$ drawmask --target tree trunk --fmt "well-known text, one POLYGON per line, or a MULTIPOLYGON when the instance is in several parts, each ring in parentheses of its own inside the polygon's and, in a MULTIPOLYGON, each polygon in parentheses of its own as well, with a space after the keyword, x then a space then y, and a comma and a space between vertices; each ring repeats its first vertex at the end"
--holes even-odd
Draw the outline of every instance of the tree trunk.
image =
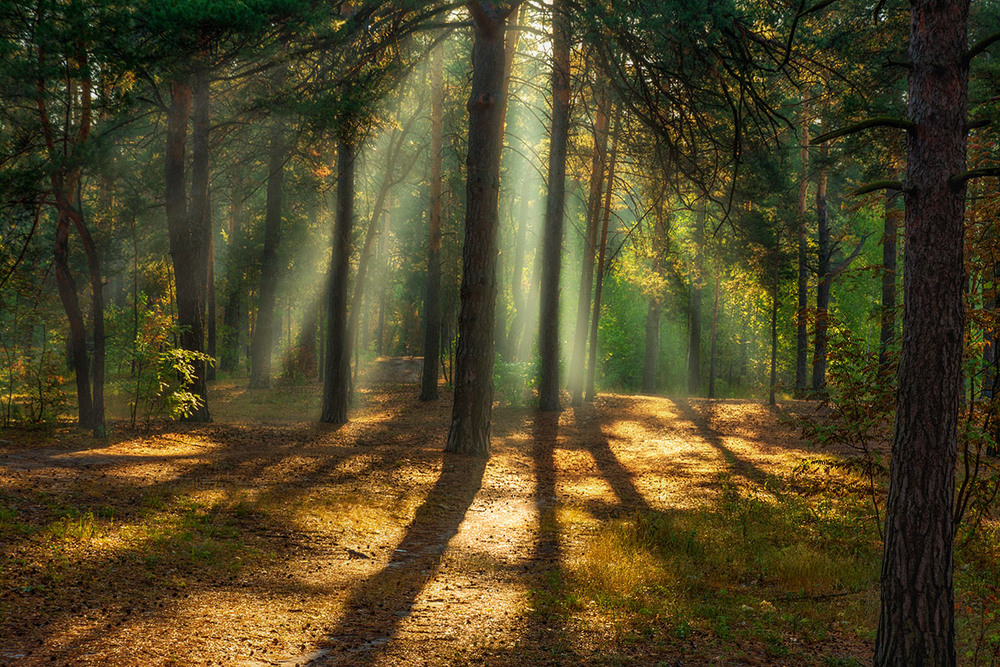
POLYGON ((888 352, 895 335, 896 285, 897 241, 897 233, 903 213, 902 209, 898 206, 899 192, 887 191, 885 202, 883 239, 882 244, 883 253, 879 360, 880 368, 885 369, 888 363, 888 352))
POLYGON ((590 311, 594 277, 594 267, 604 179, 607 160, 606 154, 609 118, 608 109, 608 96, 601 91, 597 91, 597 107, 593 130, 594 152, 592 158, 585 239, 583 253, 580 289, 578 301, 576 326, 569 369, 568 387, 573 405, 581 405, 583 396, 587 337, 587 327, 590 311))
POLYGON ((962 300, 965 184, 950 181, 965 170, 968 65, 966 60, 969 0, 919 0, 911 3, 911 32, 909 55, 908 117, 914 128, 908 135, 905 207, 904 304, 903 332, 881 579, 881 612, 876 643, 875 666, 950 665, 956 664, 953 584, 954 488, 964 320, 962 300))
POLYGON ((774 262, 773 260, 771 323, 771 354, 770 363, 769 396, 768 403, 772 406, 776 405, 777 369, 777 344, 778 340, 777 333, 779 302, 780 249, 781 238, 780 233, 775 236, 774 262))
POLYGON ((243 231, 242 217, 243 205, 240 191, 233 182, 230 195, 230 204, 229 223, 226 256, 226 292, 223 310, 223 347, 219 365, 221 370, 231 372, 237 369, 242 339, 242 272, 238 250, 240 248, 243 231))
POLYGON ((561 267, 565 197, 566 157, 569 130, 570 98, 570 26, 563 0, 555 0, 552 5, 553 19, 552 119, 549 154, 548 188, 542 256, 540 294, 539 333, 540 372, 539 385, 539 408, 544 411, 556 411, 561 409, 559 394, 559 293, 561 267))
MULTIPOLYGON (((204 348, 204 303, 207 272, 207 237, 204 232, 207 214, 208 152, 208 81, 205 73, 195 76, 194 90, 197 101, 193 120, 192 187, 191 205, 189 210, 185 188, 185 149, 187 124, 192 108, 192 86, 183 78, 171 83, 171 102, 168 113, 167 143, 165 157, 166 216, 168 224, 176 294, 178 322, 182 329, 180 344, 183 349, 201 353, 204 348)), ((193 421, 210 422, 205 381, 206 369, 204 362, 196 362, 195 379, 187 389, 199 398, 199 406, 188 418, 193 421)))
POLYGON ((607 183, 603 206, 603 217, 599 245, 599 254, 596 273, 596 282, 590 336, 587 372, 585 387, 585 392, 587 401, 593 401, 595 396, 595 386, 597 347, 597 343, 605 266, 607 237, 609 226, 616 165, 619 125, 620 119, 615 120, 614 137, 607 174, 607 183))
POLYGON ((441 254, 442 232, 443 162, 443 110, 444 102, 443 59, 442 47, 437 47, 432 55, 431 72, 432 103, 431 116, 431 161, 427 275, 425 289, 423 359, 420 400, 426 401, 438 399, 438 387, 441 326, 441 254))
POLYGON ((327 344, 321 421, 334 424, 343 424, 347 422, 347 412, 350 394, 350 354, 347 327, 347 309, 354 199, 355 145, 346 128, 339 138, 338 153, 337 203, 331 269, 328 309, 327 344))
MULTIPOLYGON (((105 313, 102 274, 98 250, 84 219, 80 208, 74 209, 70 206, 67 210, 74 223, 81 238, 88 264, 91 292, 93 331, 93 361, 91 369, 91 377, 93 381, 91 428, 95 436, 102 437, 106 434, 104 396, 105 372, 105 342, 106 338, 104 317, 105 313)), ((78 207, 82 205, 78 197, 78 207)))
POLYGON ((808 278, 809 272, 807 264, 808 246, 808 236, 806 216, 808 185, 809 139, 809 118, 804 100, 800 117, 800 156, 801 168, 799 182, 798 215, 798 259, 796 333, 796 367, 795 394, 799 399, 807 394, 808 338, 807 324, 808 320, 808 278))
POLYGON ((700 360, 702 291, 702 248, 704 243, 706 211, 703 204, 696 217, 694 270, 691 293, 688 359, 688 392, 692 395, 698 395, 701 390, 700 360))
POLYGON ((490 434, 493 393, 494 333, 495 318, 500 146, 497 135, 502 131, 503 117, 504 29, 507 18, 491 3, 469 2, 468 6, 474 19, 475 35, 472 58, 473 70, 471 95, 468 103, 469 121, 465 231, 458 343, 456 358, 454 403, 446 451, 485 457, 490 454, 490 434))
MULTIPOLYGON (((207 352, 210 357, 217 360, 217 318, 215 276, 215 260, 214 231, 210 235, 209 246, 207 285, 207 302, 206 306, 207 312, 206 318, 207 322, 207 352)), ((212 381, 216 380, 217 363, 209 366, 207 370, 207 380, 212 381)))
POLYGON ((716 398, 715 386, 717 354, 717 327, 719 306, 720 288, 719 266, 716 266, 715 277, 713 305, 710 338, 710 357, 708 398, 716 398))
MULTIPOLYGON (((814 351, 812 373, 812 390, 817 394, 821 394, 825 391, 827 362, 828 316, 831 283, 830 266, 831 255, 830 246, 830 237, 826 196, 827 192, 827 176, 826 167, 822 166, 818 174, 816 200, 818 231, 818 273, 814 351)), ((823 151, 825 157, 827 151, 825 145, 823 151)))
POLYGON ((69 256, 68 239, 72 223, 69 210, 61 206, 57 210, 58 216, 54 248, 56 280, 61 301, 67 316, 70 330, 69 342, 77 389, 78 425, 81 429, 93 429, 93 404, 90 386, 90 366, 83 315, 79 302, 76 284, 69 267, 69 256))
POLYGON ((659 323, 661 311, 660 299, 655 296, 650 296, 646 320, 643 372, 642 379, 642 393, 647 394, 654 394, 656 390, 657 369, 659 354, 659 323))
POLYGON ((251 349, 251 363, 249 384, 250 388, 266 388, 270 386, 272 371, 271 364, 274 346, 274 315, 278 277, 278 251, 281 239, 283 182, 285 154, 284 138, 285 122, 276 113, 271 120, 264 227, 264 240, 262 253, 256 324, 251 349))

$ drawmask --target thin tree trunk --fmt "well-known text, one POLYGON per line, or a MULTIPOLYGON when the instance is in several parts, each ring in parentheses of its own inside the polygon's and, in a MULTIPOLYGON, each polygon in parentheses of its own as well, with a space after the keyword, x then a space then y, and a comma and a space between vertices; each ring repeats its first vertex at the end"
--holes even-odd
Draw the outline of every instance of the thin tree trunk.
POLYGON ((596 282, 590 336, 587 372, 585 387, 586 400, 593 402, 595 395, 597 344, 605 267, 607 237, 609 228, 612 199, 614 188, 620 118, 616 118, 612 148, 608 167, 607 182, 603 206, 603 217, 599 245, 599 254, 596 273, 596 282))
POLYGON ((716 376, 717 348, 717 327, 719 306, 720 290, 720 271, 718 265, 716 265, 712 316, 710 338, 710 353, 709 376, 708 398, 716 398, 715 384, 716 376))
POLYGON ((808 251, 808 229, 806 217, 808 185, 809 141, 809 129, 810 121, 804 100, 800 113, 800 157, 801 167, 799 179, 798 218, 798 262, 796 328, 796 368, 795 391, 796 397, 801 398, 806 395, 808 387, 808 333, 807 329, 808 319, 808 281, 809 271, 807 263, 808 251))
POLYGON ((69 256, 68 239, 72 222, 68 211, 59 206, 54 249, 56 281, 61 301, 67 316, 70 330, 69 342, 77 389, 78 425, 81 429, 93 429, 93 405, 90 384, 90 366, 83 315, 79 302, 76 284, 69 267, 69 256))
POLYGON ((552 123, 550 135, 548 186, 541 270, 539 328, 540 377, 539 382, 539 408, 544 411, 556 411, 561 409, 559 394, 559 293, 561 267, 565 198, 566 158, 569 128, 570 100, 570 24, 563 0, 555 0, 552 4, 553 49, 552 90, 552 123))
MULTIPOLYGON (((91 292, 93 331, 93 360, 91 369, 91 375, 93 382, 91 428, 95 436, 102 437, 106 434, 104 395, 105 373, 105 342, 106 338, 104 318, 105 314, 102 273, 98 251, 89 229, 84 219, 80 208, 74 209, 70 208, 69 213, 81 238, 88 264, 91 292)), ((83 204, 78 196, 78 207, 83 204)))
POLYGON ((356 147, 345 129, 338 142, 337 202, 329 294, 327 341, 321 421, 334 424, 343 424, 347 422, 347 412, 350 394, 350 354, 347 327, 347 308, 354 198, 354 183, 356 147))
POLYGON ((964 321, 963 292, 964 272, 963 252, 965 185, 951 180, 965 171, 968 91, 968 0, 917 0, 911 3, 911 35, 909 46, 908 120, 915 126, 908 135, 905 204, 904 305, 903 333, 881 578, 881 610, 874 663, 877 667, 919 665, 956 665, 953 580, 954 486, 964 321))
POLYGON ((498 136, 502 131, 503 77, 505 63, 504 32, 506 17, 491 3, 469 2, 468 6, 475 25, 475 37, 472 56, 473 70, 471 95, 468 103, 469 121, 465 231, 458 344, 456 358, 454 403, 446 451, 484 457, 489 455, 493 384, 496 283, 500 147, 498 136))
MULTIPOLYGON (((827 172, 824 165, 818 173, 816 200, 818 231, 818 275, 812 383, 813 392, 820 394, 825 391, 827 362, 828 316, 831 283, 830 264, 831 257, 827 202, 827 172)), ((825 157, 827 150, 825 145, 823 151, 825 157)))
POLYGON ((608 108, 608 96, 601 91, 597 91, 597 108, 593 130, 594 151, 592 159, 587 215, 587 221, 583 254, 580 290, 578 298, 577 319, 569 371, 568 386, 573 406, 582 404, 585 377, 585 368, 587 337, 587 327, 589 318, 594 277, 594 268, 604 180, 607 159, 606 155, 609 119, 608 108))
POLYGON ((250 388, 266 388, 270 386, 272 371, 272 360, 274 345, 274 315, 278 277, 278 253, 281 237, 283 188, 285 153, 284 136, 285 124, 280 115, 275 114, 271 120, 264 227, 264 240, 261 261, 261 272, 258 293, 257 316, 253 340, 251 346, 251 363, 249 384, 250 388))
POLYGON ((895 337, 896 283, 897 249, 897 233, 903 213, 902 209, 898 206, 899 192, 887 191, 885 202, 884 221, 882 248, 883 252, 879 360, 880 368, 885 369, 888 363, 888 351, 895 337))
POLYGON ((661 303, 659 298, 653 295, 649 299, 649 304, 646 317, 644 355, 642 382, 642 394, 656 394, 657 369, 659 354, 659 323, 661 312, 661 303))
POLYGON ((781 238, 780 233, 775 236, 774 262, 773 260, 771 323, 771 354, 770 363, 769 396, 768 403, 772 406, 776 405, 777 369, 777 344, 778 340, 777 333, 779 302, 780 249, 781 238))
POLYGON ((701 374, 700 367, 701 333, 702 287, 702 256, 705 233, 705 223, 706 213, 704 203, 696 215, 696 225, 694 235, 695 251, 690 306, 690 316, 688 358, 688 392, 692 395, 698 395, 701 390, 701 374))
POLYGON ((242 339, 242 273, 238 253, 243 233, 242 217, 243 205, 239 190, 234 182, 231 188, 229 222, 226 256, 226 291, 223 309, 223 347, 219 365, 220 369, 229 372, 236 370, 239 362, 239 355, 242 339))
POLYGON ((424 308, 424 326, 423 359, 420 400, 426 401, 438 399, 438 387, 441 326, 441 268, 443 169, 443 113, 444 99, 443 60, 442 47, 438 47, 432 55, 431 72, 432 101, 431 118, 431 161, 428 244, 428 256, 424 308))
MULTIPOLYGON (((211 233, 209 241, 208 274, 207 279, 207 352, 210 357, 217 360, 217 318, 215 276, 215 260, 214 233, 211 233)), ((216 377, 217 363, 212 363, 207 370, 207 381, 214 381, 216 377)))

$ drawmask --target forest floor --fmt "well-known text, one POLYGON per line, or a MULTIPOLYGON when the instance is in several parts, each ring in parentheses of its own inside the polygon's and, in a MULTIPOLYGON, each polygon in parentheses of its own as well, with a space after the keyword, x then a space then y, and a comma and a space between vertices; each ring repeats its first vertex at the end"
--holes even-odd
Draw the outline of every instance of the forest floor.
POLYGON ((450 395, 426 404, 418 401, 409 362, 390 362, 358 396, 349 424, 336 428, 317 423, 319 386, 287 386, 252 391, 233 381, 216 383, 211 397, 215 424, 164 424, 95 441, 66 427, 47 431, 7 431, 0 445, 0 662, 4 665, 574 665, 855 665, 869 661, 877 615, 878 533, 862 477, 840 453, 815 450, 801 440, 796 414, 817 411, 813 403, 788 402, 776 410, 756 402, 605 395, 592 404, 550 415, 512 406, 496 408, 489 462, 442 454, 450 413, 450 395))

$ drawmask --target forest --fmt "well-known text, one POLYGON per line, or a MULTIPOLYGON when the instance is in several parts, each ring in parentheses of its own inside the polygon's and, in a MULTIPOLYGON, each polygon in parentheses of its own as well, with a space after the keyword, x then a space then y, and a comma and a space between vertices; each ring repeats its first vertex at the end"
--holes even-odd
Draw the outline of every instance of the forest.
POLYGON ((289 0, 0 0, 0 665, 868 665, 1000 665, 1000 190, 1000 4, 984 0, 706 0, 293 1, 289 0))

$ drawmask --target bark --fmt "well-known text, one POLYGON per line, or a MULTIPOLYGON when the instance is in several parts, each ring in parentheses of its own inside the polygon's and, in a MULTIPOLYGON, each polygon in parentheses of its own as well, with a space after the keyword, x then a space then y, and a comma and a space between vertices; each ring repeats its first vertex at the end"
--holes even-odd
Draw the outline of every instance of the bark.
MULTIPOLYGON (((207 322, 207 352, 213 359, 217 359, 217 317, 215 275, 215 254, 214 233, 211 233, 209 241, 209 254, 208 261, 206 318, 207 322)), ((207 380, 213 382, 216 378, 217 364, 211 364, 207 370, 207 380)))
POLYGON ((238 253, 243 233, 243 204, 240 191, 234 182, 231 190, 226 261, 226 293, 223 308, 223 347, 219 368, 225 371, 235 371, 238 365, 242 338, 242 297, 243 293, 242 276, 238 253))
POLYGON ((812 391, 819 394, 825 391, 826 379, 828 331, 828 312, 832 277, 830 269, 831 254, 827 202, 827 177, 826 168, 822 167, 818 175, 816 200, 818 232, 817 236, 818 248, 818 276, 812 376, 812 391))
POLYGON ((443 54, 440 47, 433 52, 431 67, 432 106, 431 113, 431 162, 427 269, 424 308, 423 366, 422 371, 420 400, 426 401, 438 399, 438 387, 441 328, 441 268, 443 173, 443 107, 444 103, 443 54))
POLYGON ((888 351, 895 337, 896 283, 897 248, 897 233, 903 213, 898 204, 899 192, 889 191, 885 199, 884 224, 882 246, 883 252, 879 359, 880 367, 884 369, 888 362, 888 351))
POLYGON ((769 397, 768 401, 771 406, 776 405, 777 369, 777 344, 778 340, 777 333, 779 303, 780 249, 780 232, 775 238, 775 243, 772 282, 771 332, 771 353, 770 364, 769 397))
POLYGON ((550 135, 548 183, 541 269, 539 328, 540 375, 539 382, 539 406, 542 411, 556 411, 561 409, 559 393, 559 290, 561 267, 565 198, 566 156, 569 130, 570 90, 570 25, 563 0, 557 0, 552 3, 553 20, 552 123, 550 135))
POLYGON ((884 555, 881 576, 881 612, 876 642, 875 665, 955 665, 954 592, 953 586, 954 486, 964 320, 962 292, 964 275, 963 250, 965 187, 950 180, 965 170, 968 70, 966 61, 969 0, 913 1, 909 50, 908 120, 915 126, 908 136, 905 206, 904 304, 902 350, 898 378, 897 407, 885 525, 884 555))
MULTIPOLYGON (((172 81, 165 159, 166 210, 177 303, 178 322, 182 329, 180 344, 183 349, 201 353, 204 349, 204 313, 207 273, 207 251, 209 234, 207 197, 208 177, 208 78, 204 72, 194 76, 193 86, 183 79, 172 81), (190 116, 192 120, 192 185, 190 209, 185 191, 185 148, 187 123, 190 116)), ((206 365, 197 361, 195 378, 188 390, 200 398, 200 405, 188 418, 193 421, 207 422, 211 419, 207 404, 206 365)))
POLYGON ((568 385, 573 405, 581 405, 583 396, 587 337, 587 326, 589 317, 594 278, 594 267, 605 172, 607 160, 606 155, 609 117, 607 95, 597 91, 597 108, 593 130, 594 152, 592 158, 587 214, 587 221, 583 253, 581 279, 577 310, 577 319, 570 363, 568 385))
POLYGON ((92 414, 90 427, 95 435, 99 437, 106 436, 104 395, 105 373, 105 335, 103 280, 98 250, 80 210, 71 208, 66 211, 73 220, 82 242, 87 260, 90 280, 93 328, 93 346, 94 350, 91 371, 93 385, 91 410, 92 414))
POLYGON ((465 229, 462 284, 455 375, 455 395, 446 451, 485 457, 490 454, 490 434, 493 386, 495 309, 497 292, 496 283, 500 147, 498 136, 502 131, 503 77, 505 63, 504 32, 506 17, 490 3, 469 2, 468 6, 474 18, 475 34, 472 58, 473 68, 471 95, 467 105, 469 116, 465 229))
POLYGON ((591 325, 587 373, 585 385, 585 393, 587 401, 593 401, 595 396, 595 386, 597 345, 605 266, 607 238, 609 226, 616 165, 619 123, 617 118, 607 176, 607 185, 603 205, 603 215, 599 245, 599 254, 596 273, 596 281, 591 325))
POLYGON ((689 344, 688 349, 688 390, 691 395, 698 395, 701 390, 700 359, 702 294, 702 249, 704 244, 706 211, 703 206, 699 211, 696 218, 695 239, 694 273, 692 283, 690 310, 689 344))
POLYGON ((278 263, 278 252, 281 238, 284 165, 286 152, 284 139, 285 123, 280 116, 274 115, 270 130, 264 228, 264 239, 261 261, 261 273, 258 293, 257 316, 251 348, 251 363, 249 384, 250 388, 266 388, 270 386, 272 371, 272 360, 274 345, 274 315, 279 268, 278 263))
POLYGON ((347 412, 350 394, 350 355, 347 323, 348 280, 349 276, 353 219, 356 147, 346 128, 340 136, 338 144, 338 169, 336 214, 332 256, 328 308, 327 342, 325 360, 323 400, 321 421, 334 424, 343 424, 347 422, 347 412))
POLYGON ((659 352, 659 323, 661 311, 661 303, 658 297, 652 296, 649 300, 646 322, 644 356, 642 383, 642 393, 651 394, 656 393, 656 381, 659 352))
POLYGON ((519 213, 515 218, 517 225, 516 239, 511 276, 511 296, 513 304, 514 312, 510 328, 505 337, 502 352, 506 360, 511 361, 517 360, 519 342, 524 329, 524 324, 528 317, 528 304, 525 300, 523 284, 526 253, 527 253, 528 207, 528 198, 522 195, 519 202, 519 213))
POLYGON ((72 223, 68 211, 59 209, 54 248, 56 281, 62 304, 67 316, 70 330, 69 346, 76 380, 78 413, 78 426, 82 429, 91 429, 93 425, 93 404, 90 386, 90 364, 83 315, 79 302, 76 284, 69 267, 69 256, 68 239, 72 223))
POLYGON ((803 397, 807 394, 808 340, 807 324, 808 320, 808 279, 809 271, 807 263, 808 247, 808 229, 806 217, 808 185, 809 139, 809 117, 804 102, 800 118, 800 159, 801 165, 799 185, 798 212, 798 265, 797 288, 796 337, 796 368, 795 391, 797 397, 803 397))

